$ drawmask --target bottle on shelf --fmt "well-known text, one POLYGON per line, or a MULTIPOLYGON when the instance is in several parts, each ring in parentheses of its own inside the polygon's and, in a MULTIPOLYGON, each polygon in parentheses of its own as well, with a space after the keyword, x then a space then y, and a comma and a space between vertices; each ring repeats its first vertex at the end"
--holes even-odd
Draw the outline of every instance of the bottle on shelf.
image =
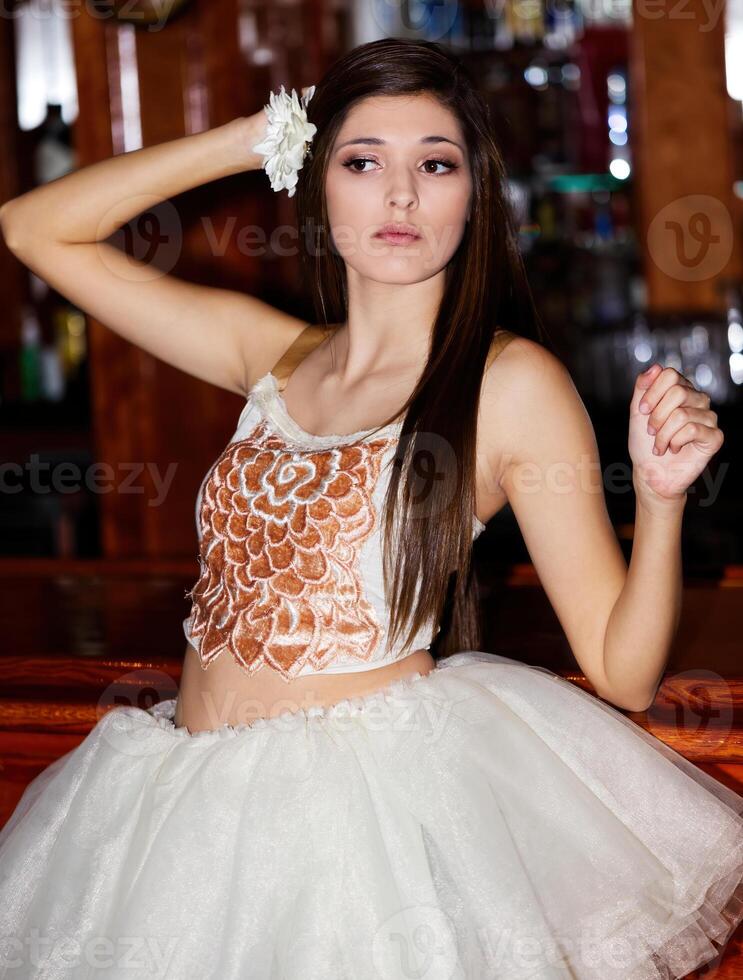
POLYGON ((35 402, 41 397, 41 329, 34 308, 27 304, 23 309, 21 330, 20 365, 21 399, 26 402, 35 402))
POLYGON ((58 349, 55 344, 43 346, 41 353, 41 386, 44 399, 53 402, 61 402, 65 396, 65 379, 63 373, 58 349))

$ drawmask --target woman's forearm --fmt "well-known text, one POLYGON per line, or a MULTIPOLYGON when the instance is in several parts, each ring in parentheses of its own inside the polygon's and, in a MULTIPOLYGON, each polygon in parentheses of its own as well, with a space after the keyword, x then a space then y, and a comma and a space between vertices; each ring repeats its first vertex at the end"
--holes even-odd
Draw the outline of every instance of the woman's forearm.
POLYGON ((604 668, 609 687, 619 703, 633 710, 643 710, 652 703, 663 675, 680 617, 683 579, 682 575, 681 530, 686 497, 682 501, 650 506, 637 498, 633 545, 626 581, 609 617, 604 642, 604 668))
POLYGON ((250 149, 261 137, 262 111, 250 117, 240 117, 215 128, 102 160, 36 188, 4 204, 0 211, 3 234, 10 248, 19 238, 69 243, 102 241, 135 216, 160 202, 192 188, 222 177, 260 167, 262 158, 250 149))

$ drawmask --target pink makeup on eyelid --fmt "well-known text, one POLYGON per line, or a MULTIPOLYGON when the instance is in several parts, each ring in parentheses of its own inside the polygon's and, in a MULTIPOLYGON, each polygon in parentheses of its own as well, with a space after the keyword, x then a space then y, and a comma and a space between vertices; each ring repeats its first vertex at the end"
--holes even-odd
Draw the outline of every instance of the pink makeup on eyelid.
MULTIPOLYGON (((461 166, 454 161, 446 158, 428 157, 423 163, 431 162, 438 163, 447 168, 446 173, 452 172, 461 166)), ((352 165, 356 162, 370 162, 374 163, 378 162, 375 158, 354 156, 346 160, 342 161, 341 165, 347 169, 352 170, 352 165)), ((366 171, 355 170, 356 173, 363 173, 366 171)), ((429 174, 432 176, 440 176, 444 174, 429 174)))

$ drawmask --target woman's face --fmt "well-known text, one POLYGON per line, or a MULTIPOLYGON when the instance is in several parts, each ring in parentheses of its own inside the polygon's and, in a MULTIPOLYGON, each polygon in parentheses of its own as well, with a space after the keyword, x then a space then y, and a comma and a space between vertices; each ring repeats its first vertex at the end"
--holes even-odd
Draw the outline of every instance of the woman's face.
POLYGON ((329 157, 325 188, 331 234, 335 248, 350 267, 360 275, 381 282, 412 283, 426 279, 445 267, 460 243, 471 208, 472 179, 466 145, 457 117, 430 94, 369 97, 352 108, 340 129, 329 157), (421 236, 407 244, 394 244, 374 235, 387 223, 402 223, 414 226, 421 236))

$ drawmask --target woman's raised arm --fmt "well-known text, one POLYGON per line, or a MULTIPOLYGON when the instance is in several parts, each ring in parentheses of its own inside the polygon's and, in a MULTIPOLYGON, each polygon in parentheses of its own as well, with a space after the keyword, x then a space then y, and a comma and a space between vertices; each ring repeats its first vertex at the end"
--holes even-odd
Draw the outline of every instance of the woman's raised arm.
POLYGON ((0 210, 0 227, 9 249, 26 265, 68 299, 126 339, 181 370, 228 390, 244 393, 254 379, 275 363, 305 323, 243 292, 189 283, 160 270, 157 266, 131 257, 105 240, 135 216, 187 190, 222 177, 261 167, 262 158, 250 149, 262 138, 267 120, 263 108, 253 116, 237 118, 220 127, 108 158, 34 189, 3 204, 0 210))

